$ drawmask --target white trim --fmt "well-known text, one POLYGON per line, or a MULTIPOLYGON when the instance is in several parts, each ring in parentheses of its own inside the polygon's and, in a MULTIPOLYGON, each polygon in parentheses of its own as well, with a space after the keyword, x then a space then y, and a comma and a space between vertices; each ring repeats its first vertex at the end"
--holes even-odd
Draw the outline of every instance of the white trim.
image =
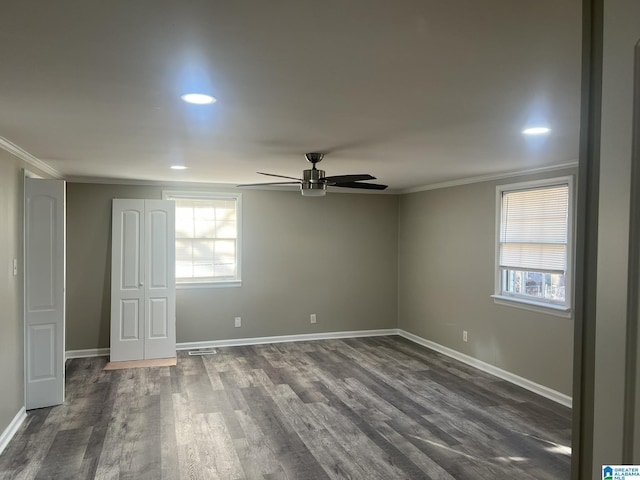
POLYGON ((380 336, 398 335, 398 329, 379 329, 373 330, 346 331, 305 334, 244 338, 180 343, 176 345, 177 350, 183 350, 209 348, 252 345, 276 343, 308 341, 349 338, 354 338, 380 336))
POLYGON ((21 426, 27 417, 26 410, 24 406, 20 408, 20 409, 16 415, 4 431, 0 435, 0 455, 4 451, 10 441, 21 426))
POLYGON ((433 350, 490 374, 526 389, 532 392, 570 408, 572 407, 572 398, 567 395, 519 376, 490 364, 447 347, 423 338, 401 329, 398 329, 399 335, 413 342, 433 350))
POLYGON ((415 193, 425 191, 452 187, 483 182, 534 174, 554 171, 578 167, 578 161, 571 162, 555 165, 523 170, 519 170, 493 174, 470 177, 423 186, 405 189, 398 191, 401 194, 415 193))
POLYGON ((176 287, 178 290, 183 289, 214 288, 225 288, 242 287, 242 280, 234 280, 232 281, 226 281, 222 282, 220 281, 204 283, 206 282, 176 282, 176 287))
POLYGON ((0 148, 10 153, 30 165, 46 173, 56 179, 64 179, 64 175, 41 160, 32 155, 17 145, 11 142, 4 137, 0 137, 0 148))
POLYGON ((65 352, 65 360, 77 358, 83 358, 105 356, 110 356, 110 348, 98 348, 96 349, 89 349, 73 350, 69 350, 65 352))
POLYGON ((491 295, 495 304, 512 307, 535 312, 559 317, 566 318, 572 318, 572 312, 571 308, 567 306, 548 303, 537 302, 522 298, 493 294, 495 295, 491 295))
MULTIPOLYGON (((380 336, 398 335, 398 329, 380 329, 376 330, 349 331, 305 334, 259 337, 245 338, 177 343, 176 350, 183 350, 220 347, 233 346, 242 346, 262 344, 318 340, 380 336)), ((99 348, 97 349, 71 350, 66 352, 66 359, 106 356, 110 356, 110 348, 99 348)))
POLYGON ((179 198, 188 200, 193 199, 203 199, 207 200, 212 199, 216 200, 219 199, 233 199, 241 202, 242 193, 238 192, 221 192, 213 190, 202 191, 180 190, 162 190, 162 199, 167 200, 172 200, 175 198, 179 198))
MULTIPOLYGON (((183 350, 253 345, 276 343, 308 341, 398 335, 422 346, 443 354, 516 385, 570 408, 572 404, 572 398, 564 394, 467 355, 423 338, 402 329, 391 328, 384 329, 349 331, 273 336, 190 342, 176 343, 176 350, 183 350)), ((78 350, 66 352, 66 359, 109 355, 109 348, 78 350)))

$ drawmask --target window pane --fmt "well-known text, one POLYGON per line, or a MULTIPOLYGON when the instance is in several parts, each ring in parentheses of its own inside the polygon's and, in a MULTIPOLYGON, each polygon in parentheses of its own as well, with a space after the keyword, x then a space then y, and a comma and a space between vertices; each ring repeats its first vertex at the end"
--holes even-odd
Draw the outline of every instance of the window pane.
POLYGON ((193 251, 192 240, 188 239, 176 239, 176 260, 179 262, 188 263, 192 262, 193 255, 193 251))
POLYGON ((167 196, 176 202, 176 276, 178 280, 186 281, 190 280, 211 281, 219 278, 236 279, 238 275, 238 255, 237 248, 238 226, 237 198, 204 197, 201 193, 197 198, 188 198, 188 193, 167 196))
POLYGON ((235 265, 216 265, 215 268, 215 277, 235 277, 236 268, 235 265))
POLYGON ((216 224, 215 230, 217 234, 216 236, 222 238, 236 238, 237 234, 236 226, 235 222, 223 221, 218 221, 216 224))
POLYGON ((194 236, 193 208, 184 208, 176 206, 176 217, 175 221, 176 225, 176 238, 190 238, 194 236))
POLYGON ((193 268, 193 278, 213 277, 214 268, 212 264, 198 264, 194 263, 193 268))
POLYGON ((553 300, 551 301, 565 302, 565 275, 548 272, 536 272, 517 270, 505 270, 503 277, 503 294, 515 294, 536 299, 553 300))
POLYGON ((189 278, 193 276, 193 270, 191 261, 186 261, 188 262, 177 260, 176 263, 176 278, 189 278))

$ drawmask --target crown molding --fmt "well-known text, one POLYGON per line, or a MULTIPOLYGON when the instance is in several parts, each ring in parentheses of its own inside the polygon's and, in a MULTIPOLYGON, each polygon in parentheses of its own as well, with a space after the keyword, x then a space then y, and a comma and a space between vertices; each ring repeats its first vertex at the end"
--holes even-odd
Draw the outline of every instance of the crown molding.
POLYGON ((15 156, 30 165, 47 174, 56 179, 64 179, 64 175, 46 163, 34 156, 15 144, 3 137, 0 137, 0 148, 15 156))
POLYGON ((542 167, 524 170, 520 170, 505 172, 501 173, 470 177, 423 186, 404 189, 399 192, 401 194, 415 193, 425 191, 452 187, 503 179, 533 174, 550 172, 570 168, 574 168, 578 166, 578 160, 570 162, 549 166, 542 167))

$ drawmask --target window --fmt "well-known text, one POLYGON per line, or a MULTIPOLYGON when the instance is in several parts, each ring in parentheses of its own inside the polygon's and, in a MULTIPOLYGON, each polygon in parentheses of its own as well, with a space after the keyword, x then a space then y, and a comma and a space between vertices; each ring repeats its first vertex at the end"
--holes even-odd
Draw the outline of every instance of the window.
POLYGON ((564 177, 511 185, 499 186, 497 190, 497 217, 496 288, 494 298, 497 303, 505 303, 524 308, 554 313, 563 316, 570 316, 571 294, 571 261, 572 177, 564 177))
POLYGON ((176 281, 178 285, 240 285, 240 226, 241 194, 163 191, 163 198, 176 201, 176 281))

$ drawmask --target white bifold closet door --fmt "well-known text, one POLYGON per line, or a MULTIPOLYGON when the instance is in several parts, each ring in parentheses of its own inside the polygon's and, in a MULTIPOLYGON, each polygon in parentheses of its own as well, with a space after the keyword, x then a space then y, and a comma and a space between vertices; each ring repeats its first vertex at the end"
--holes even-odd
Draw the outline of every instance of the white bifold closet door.
POLYGON ((64 400, 65 373, 64 369, 65 349, 64 339, 65 327, 65 182, 60 180, 25 178, 24 244, 25 262, 25 298, 24 307, 25 329, 25 379, 26 409, 33 409, 62 404, 64 400))
POLYGON ((114 199, 112 211, 111 329, 110 361, 120 361, 176 357, 175 274, 175 202, 164 200, 114 199))

